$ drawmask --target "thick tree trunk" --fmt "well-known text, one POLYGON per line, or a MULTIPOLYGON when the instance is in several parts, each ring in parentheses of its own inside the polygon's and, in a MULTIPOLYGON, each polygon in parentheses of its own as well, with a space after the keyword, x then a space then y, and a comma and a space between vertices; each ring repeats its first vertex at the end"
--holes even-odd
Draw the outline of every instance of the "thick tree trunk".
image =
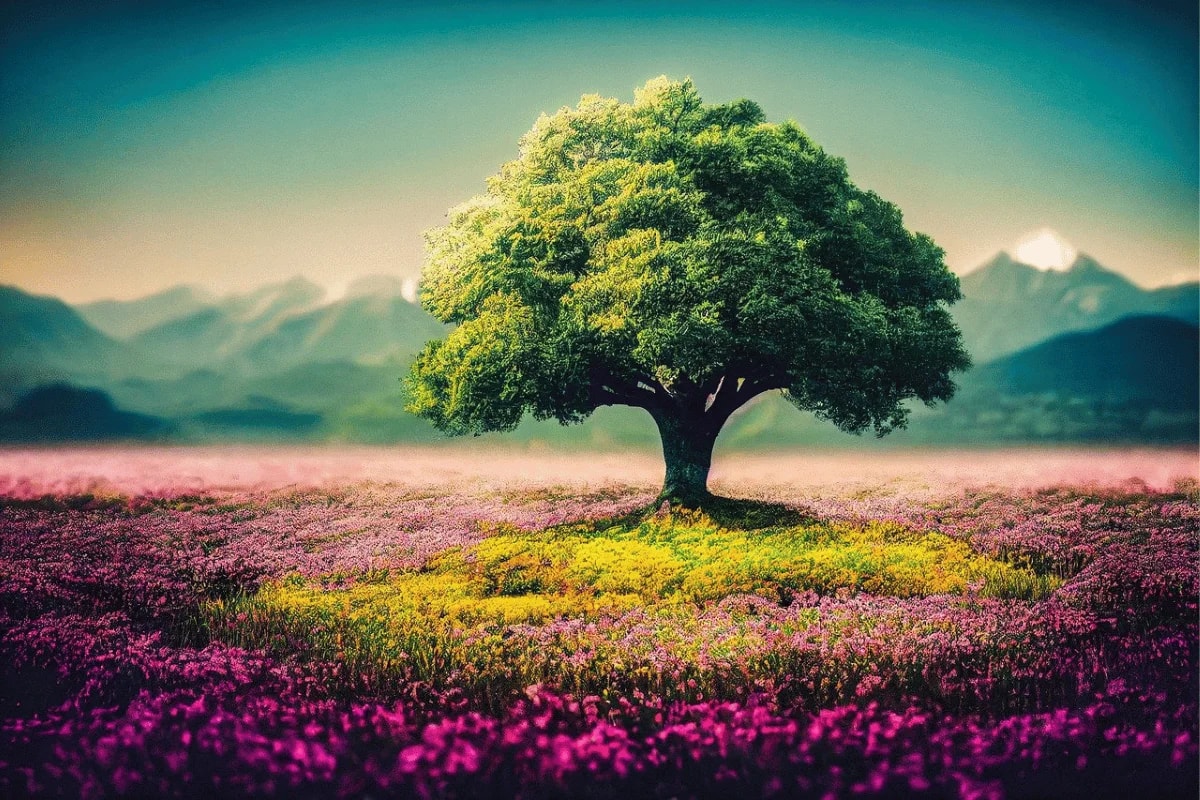
POLYGON ((665 466, 665 476, 660 498, 688 507, 696 507, 711 496, 707 489, 707 480, 711 465, 712 454, 718 431, 711 431, 701 420, 690 420, 675 415, 655 414, 654 418, 661 436, 665 466))

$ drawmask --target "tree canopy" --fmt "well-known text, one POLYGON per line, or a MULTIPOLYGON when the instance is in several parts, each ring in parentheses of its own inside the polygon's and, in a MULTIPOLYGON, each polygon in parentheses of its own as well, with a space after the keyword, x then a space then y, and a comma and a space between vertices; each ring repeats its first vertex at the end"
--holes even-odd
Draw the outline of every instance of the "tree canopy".
POLYGON ((704 104, 692 82, 656 78, 636 92, 633 104, 592 95, 552 115, 542 115, 520 142, 519 156, 487 181, 487 192, 450 211, 448 224, 427 234, 429 258, 421 284, 421 304, 454 329, 420 353, 409 379, 409 408, 454 434, 512 430, 526 413, 566 424, 581 421, 601 405, 622 404, 645 408, 660 426, 667 463, 666 495, 703 496, 713 442, 731 413, 760 393, 781 389, 790 402, 851 432, 873 429, 880 436, 906 423, 906 400, 945 401, 955 392, 950 373, 970 364, 945 304, 959 299, 958 279, 945 267, 942 250, 927 236, 907 231, 898 208, 850 182, 843 160, 826 154, 794 122, 770 123, 756 103, 704 104))

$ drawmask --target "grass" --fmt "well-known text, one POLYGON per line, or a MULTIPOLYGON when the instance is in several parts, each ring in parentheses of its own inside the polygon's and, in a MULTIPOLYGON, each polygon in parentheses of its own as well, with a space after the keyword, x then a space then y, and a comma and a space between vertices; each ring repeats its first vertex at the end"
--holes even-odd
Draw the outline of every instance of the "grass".
MULTIPOLYGON (((545 682, 578 692, 605 692, 616 683, 642 685, 648 691, 679 693, 669 682, 680 676, 700 676, 699 660, 732 660, 761 634, 752 618, 742 619, 722 642, 688 641, 705 636, 699 618, 728 597, 758 596, 777 606, 789 606, 798 596, 871 594, 908 598, 940 594, 1037 600, 1051 593, 1061 580, 972 552, 966 542, 889 523, 848 524, 820 522, 775 508, 757 509, 741 527, 729 527, 733 509, 725 508, 721 517, 686 511, 525 531, 500 523, 479 544, 441 552, 422 569, 308 579, 294 576, 265 584, 253 595, 210 601, 203 612, 212 634, 231 644, 313 655, 341 663, 355 691, 373 687, 385 692, 416 681, 440 687, 457 686, 500 703, 529 684, 545 682), (676 673, 633 668, 620 661, 619 647, 607 654, 589 637, 557 643, 552 652, 538 652, 514 627, 602 621, 623 614, 645 614, 647 647, 669 653, 676 673)), ((786 625, 799 631, 816 616, 791 616, 786 625)), ((773 671, 769 657, 762 664, 738 666, 742 671, 773 671)))

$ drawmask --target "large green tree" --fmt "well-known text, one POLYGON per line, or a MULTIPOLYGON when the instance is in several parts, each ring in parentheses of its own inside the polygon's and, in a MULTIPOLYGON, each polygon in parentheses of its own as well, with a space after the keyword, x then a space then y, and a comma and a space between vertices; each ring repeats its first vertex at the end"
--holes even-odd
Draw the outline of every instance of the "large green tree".
POLYGON ((429 257, 420 297, 425 309, 454 327, 443 340, 430 342, 417 359, 409 379, 410 408, 451 434, 512 430, 527 411, 536 418, 578 423, 603 404, 643 407, 659 427, 666 467, 663 495, 690 505, 704 501, 714 442, 731 413, 761 393, 780 389, 794 405, 856 433, 872 427, 880 436, 906 423, 905 400, 946 401, 956 389, 948 374, 970 364, 945 304, 960 298, 957 278, 944 266, 943 252, 928 236, 906 231, 898 208, 850 182, 843 160, 826 154, 794 122, 768 123, 758 105, 745 99, 722 105, 704 104, 692 83, 657 78, 636 92, 632 105, 594 95, 537 122, 521 141, 519 155, 487 181, 487 192, 450 211, 448 225, 427 234, 429 257))

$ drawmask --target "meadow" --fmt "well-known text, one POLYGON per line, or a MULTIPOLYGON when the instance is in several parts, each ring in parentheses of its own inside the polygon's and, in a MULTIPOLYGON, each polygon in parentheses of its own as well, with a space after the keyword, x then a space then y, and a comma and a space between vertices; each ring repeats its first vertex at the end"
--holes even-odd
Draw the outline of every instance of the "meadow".
POLYGON ((662 463, 650 456, 437 449, 142 448, 0 450, 0 797, 520 797, 524 798, 955 797, 1195 797, 1198 790, 1197 608, 1200 499, 1196 453, 1176 450, 1028 450, 718 455, 711 486, 726 499, 699 513, 653 503, 662 463))

